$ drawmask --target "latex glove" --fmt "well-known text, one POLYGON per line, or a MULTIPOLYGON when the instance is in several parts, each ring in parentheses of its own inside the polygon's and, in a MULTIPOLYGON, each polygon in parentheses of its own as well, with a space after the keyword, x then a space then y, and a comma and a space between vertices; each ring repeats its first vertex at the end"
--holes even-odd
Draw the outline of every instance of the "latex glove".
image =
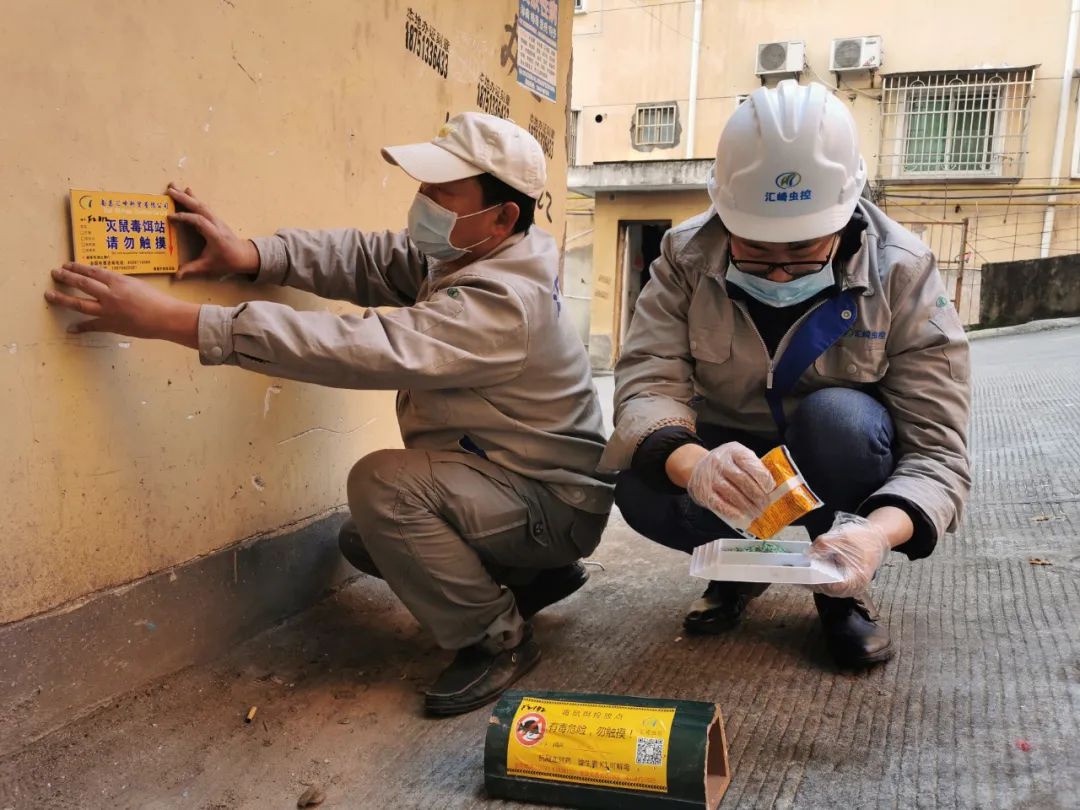
POLYGON ((709 509, 722 519, 740 524, 748 524, 765 510, 768 500, 768 494, 775 488, 776 484, 771 474, 752 450, 736 442, 731 442, 713 449, 694 466, 687 485, 687 493, 694 502, 703 507, 709 509))
POLYGON ((838 512, 831 529, 814 541, 809 552, 810 556, 833 566, 843 579, 837 582, 813 586, 813 590, 832 597, 854 597, 865 591, 891 548, 885 533, 865 518, 851 514, 838 512))

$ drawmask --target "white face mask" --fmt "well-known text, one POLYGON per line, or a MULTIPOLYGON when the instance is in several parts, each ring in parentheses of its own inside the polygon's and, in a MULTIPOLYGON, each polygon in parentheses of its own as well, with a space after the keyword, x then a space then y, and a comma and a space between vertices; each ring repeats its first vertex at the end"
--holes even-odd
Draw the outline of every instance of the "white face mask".
POLYGON ((410 238, 425 255, 431 258, 446 262, 457 260, 464 256, 472 249, 490 240, 491 235, 471 245, 461 248, 454 246, 450 240, 450 236, 457 221, 481 214, 502 206, 502 202, 474 213, 461 216, 439 205, 425 195, 417 193, 408 214, 408 230, 410 238))

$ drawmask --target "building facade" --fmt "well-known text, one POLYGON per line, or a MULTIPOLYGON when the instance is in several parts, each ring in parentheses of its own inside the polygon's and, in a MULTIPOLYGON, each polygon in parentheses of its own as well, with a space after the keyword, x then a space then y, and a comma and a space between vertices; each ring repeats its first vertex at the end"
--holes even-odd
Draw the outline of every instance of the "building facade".
POLYGON ((663 229, 709 207, 704 187, 719 133, 731 114, 755 88, 787 78, 824 83, 853 110, 871 177, 865 194, 934 248, 948 288, 966 324, 979 320, 979 267, 985 263, 1080 252, 1080 140, 1076 131, 1076 28, 1080 13, 1070 0, 1034 0, 1018 22, 1016 7, 1003 3, 938 3, 922 0, 858 5, 827 0, 810 4, 794 0, 577 0, 574 31, 574 70, 570 136, 570 207, 579 234, 567 254, 567 269, 591 294, 590 352, 598 369, 612 366, 663 229))
MULTIPOLYGON (((8 261, 0 280, 0 385, 4 406, 0 446, 5 474, 0 547, 0 751, 111 695, 223 649, 306 603, 339 577, 336 526, 350 466, 370 451, 400 444, 392 392, 340 390, 271 378, 229 367, 201 368, 196 353, 170 344, 64 331, 75 317, 44 305, 50 270, 73 257, 67 195, 74 188, 162 195, 169 180, 188 185, 242 236, 266 235, 281 227, 402 229, 418 184, 380 157, 380 146, 429 140, 454 112, 479 109, 512 118, 535 133, 547 152, 550 184, 535 221, 561 242, 565 228, 565 139, 571 58, 572 2, 531 0, 257 3, 207 1, 74 4, 65 0, 6 3, 0 26, 6 124, 0 129, 0 183, 6 204, 0 227, 8 261), (58 656, 29 655, 52 648, 58 656)), ((248 298, 271 299, 309 310, 354 311, 356 307, 277 287, 154 277, 150 283, 186 300, 234 305, 248 298)))

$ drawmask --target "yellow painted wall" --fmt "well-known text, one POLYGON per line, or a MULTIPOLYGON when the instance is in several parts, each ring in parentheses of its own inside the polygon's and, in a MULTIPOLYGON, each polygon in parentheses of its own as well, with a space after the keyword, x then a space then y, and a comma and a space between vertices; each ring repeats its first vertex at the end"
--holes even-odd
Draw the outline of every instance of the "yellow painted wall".
POLYGON ((631 221, 670 220, 675 225, 707 209, 709 205, 707 193, 693 192, 597 194, 595 204, 593 242, 593 296, 591 310, 590 348, 594 364, 600 367, 609 366, 614 359, 613 354, 619 349, 615 325, 619 323, 620 266, 617 251, 620 222, 631 221), (597 346, 611 346, 606 362, 598 353, 597 346))
MULTIPOLYGON (((555 130, 550 213, 540 212, 537 220, 561 241, 564 228, 565 136, 572 3, 561 3, 558 103, 538 100, 517 84, 504 50, 518 0, 417 0, 228 2, 12 0, 0 16, 0 73, 3 77, 4 123, 0 130, 0 194, 5 203, 0 228, 6 262, 0 278, 0 457, 3 461, 3 508, 0 512, 0 623, 17 620, 324 512, 344 502, 344 481, 351 463, 368 451, 399 442, 391 394, 331 390, 263 377, 233 368, 202 369, 194 352, 167 344, 102 336, 67 336, 64 328, 73 319, 47 308, 42 299, 50 269, 71 256, 66 194, 70 187, 161 193, 169 179, 189 184, 243 235, 266 234, 282 226, 401 228, 416 184, 379 158, 378 146, 430 139, 449 113, 475 108, 481 71, 511 95, 510 116, 526 127, 532 114, 555 130), (409 6, 450 40, 447 78, 404 48, 409 6)), ((285 301, 298 307, 348 309, 303 294, 227 283, 183 282, 157 278, 152 283, 188 300, 231 304, 253 296, 285 301)))

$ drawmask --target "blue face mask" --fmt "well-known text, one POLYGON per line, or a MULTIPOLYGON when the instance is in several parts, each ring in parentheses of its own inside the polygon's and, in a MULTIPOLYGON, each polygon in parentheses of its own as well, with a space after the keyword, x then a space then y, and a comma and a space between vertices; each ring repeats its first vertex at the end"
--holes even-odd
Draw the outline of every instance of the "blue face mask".
POLYGON ((787 307, 807 301, 822 291, 834 285, 835 279, 831 262, 818 272, 795 278, 787 282, 775 282, 763 277, 744 273, 729 262, 726 279, 763 304, 779 308, 787 307))
POLYGON ((467 215, 459 215, 439 205, 425 195, 417 193, 408 215, 408 226, 409 236, 421 251, 430 258, 446 262, 454 261, 464 256, 474 248, 490 240, 490 236, 471 245, 459 248, 450 242, 450 236, 457 221, 481 214, 499 207, 501 203, 467 215))

